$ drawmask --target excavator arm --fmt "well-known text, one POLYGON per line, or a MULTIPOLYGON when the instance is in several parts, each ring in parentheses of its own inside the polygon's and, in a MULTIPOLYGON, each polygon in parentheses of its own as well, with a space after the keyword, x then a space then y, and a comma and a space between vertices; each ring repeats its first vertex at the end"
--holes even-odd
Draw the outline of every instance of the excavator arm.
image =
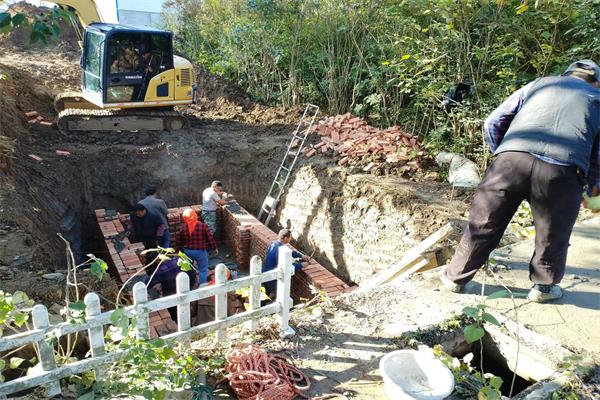
POLYGON ((52 2, 63 8, 72 10, 77 16, 81 24, 84 28, 94 22, 107 22, 103 17, 95 0, 61 0, 52 2))

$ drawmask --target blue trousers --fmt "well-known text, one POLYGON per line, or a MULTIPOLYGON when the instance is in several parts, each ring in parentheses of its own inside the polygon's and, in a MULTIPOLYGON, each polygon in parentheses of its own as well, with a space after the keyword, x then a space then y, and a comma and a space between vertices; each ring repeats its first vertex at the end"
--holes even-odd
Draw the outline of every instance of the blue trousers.
POLYGON ((194 261, 196 261, 199 273, 199 284, 205 283, 207 282, 208 268, 208 254, 207 250, 195 250, 184 248, 183 251, 188 257, 194 261))

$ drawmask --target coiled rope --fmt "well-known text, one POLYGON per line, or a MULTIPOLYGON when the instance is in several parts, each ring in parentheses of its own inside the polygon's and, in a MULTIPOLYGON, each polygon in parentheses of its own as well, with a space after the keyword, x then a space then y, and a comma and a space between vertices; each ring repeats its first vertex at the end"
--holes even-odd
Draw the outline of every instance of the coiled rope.
POLYGON ((267 353, 261 347, 251 344, 244 344, 231 349, 226 355, 227 363, 226 368, 230 385, 240 400, 291 400, 298 396, 309 399, 308 393, 310 386, 310 382, 307 376, 299 369, 282 356, 267 353))

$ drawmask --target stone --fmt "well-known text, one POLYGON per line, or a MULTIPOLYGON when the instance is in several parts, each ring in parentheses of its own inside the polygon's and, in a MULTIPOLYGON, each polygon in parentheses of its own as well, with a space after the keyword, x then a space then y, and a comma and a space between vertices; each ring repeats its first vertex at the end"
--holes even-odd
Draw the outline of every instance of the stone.
POLYGON ((59 283, 65 281, 65 276, 64 274, 55 272, 56 273, 51 273, 43 274, 42 277, 44 279, 51 280, 59 283))

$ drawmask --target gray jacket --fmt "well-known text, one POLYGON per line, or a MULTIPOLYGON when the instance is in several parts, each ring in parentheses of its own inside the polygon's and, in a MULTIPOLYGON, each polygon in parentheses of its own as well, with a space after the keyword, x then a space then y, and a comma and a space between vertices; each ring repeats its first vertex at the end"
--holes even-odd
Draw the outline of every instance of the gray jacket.
POLYGON ((160 216, 163 221, 166 225, 168 222, 168 209, 164 200, 157 198, 154 196, 148 196, 143 199, 138 202, 138 203, 143 205, 149 212, 160 216))

